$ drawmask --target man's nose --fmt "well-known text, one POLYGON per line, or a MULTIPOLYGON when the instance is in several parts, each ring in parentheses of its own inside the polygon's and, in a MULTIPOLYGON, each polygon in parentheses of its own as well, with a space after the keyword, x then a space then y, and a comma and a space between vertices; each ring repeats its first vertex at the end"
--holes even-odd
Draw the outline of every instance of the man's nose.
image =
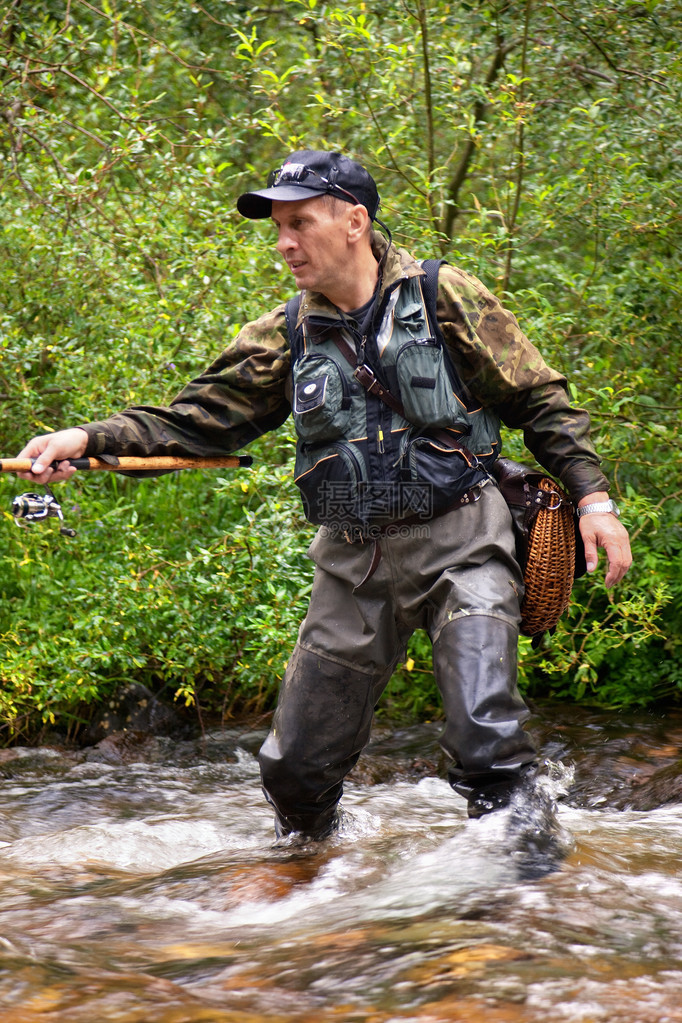
POLYGON ((276 245, 276 249, 282 254, 291 249, 294 243, 292 233, 285 228, 280 228, 278 234, 278 239, 276 245))

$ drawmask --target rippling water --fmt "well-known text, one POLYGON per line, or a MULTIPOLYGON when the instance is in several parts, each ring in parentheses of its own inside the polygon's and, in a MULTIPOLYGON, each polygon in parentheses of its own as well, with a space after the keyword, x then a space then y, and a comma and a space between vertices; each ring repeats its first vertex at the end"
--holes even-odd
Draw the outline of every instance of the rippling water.
POLYGON ((524 870, 535 821, 512 809, 472 822, 444 779, 433 724, 393 732, 383 725, 347 787, 343 831, 320 848, 274 848, 271 818, 260 791, 255 755, 263 733, 243 726, 193 743, 154 739, 74 753, 46 749, 2 752, 3 800, 0 824, 0 1003, 3 1023, 103 1023, 312 1021, 544 1023, 551 1021, 655 1023, 682 1019, 682 802, 675 797, 681 718, 629 720, 545 707, 532 726, 553 769, 543 788, 558 797, 560 859, 548 872, 524 870))

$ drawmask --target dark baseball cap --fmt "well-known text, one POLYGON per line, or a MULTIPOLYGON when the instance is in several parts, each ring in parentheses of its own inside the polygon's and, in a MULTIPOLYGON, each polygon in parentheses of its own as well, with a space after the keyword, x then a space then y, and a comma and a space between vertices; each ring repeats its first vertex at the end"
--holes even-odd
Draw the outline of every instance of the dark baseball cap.
POLYGON ((371 176, 360 164, 337 152, 315 151, 296 151, 288 157, 283 165, 268 176, 267 188, 242 194, 237 201, 238 212, 249 219, 262 219, 271 217, 273 199, 280 201, 293 201, 310 198, 316 195, 329 194, 355 205, 365 205, 371 220, 375 219, 379 204, 379 198, 375 182, 371 176))

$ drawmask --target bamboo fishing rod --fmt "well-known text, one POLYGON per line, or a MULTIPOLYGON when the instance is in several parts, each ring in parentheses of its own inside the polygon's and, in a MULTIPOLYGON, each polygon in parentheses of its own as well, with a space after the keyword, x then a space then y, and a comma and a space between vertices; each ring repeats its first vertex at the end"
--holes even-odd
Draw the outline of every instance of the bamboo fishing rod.
MULTIPOLYGON (((161 456, 147 457, 106 455, 102 457, 83 457, 63 460, 77 470, 134 471, 160 471, 190 469, 236 468, 251 467, 253 460, 251 456, 230 455, 211 457, 193 457, 161 456)), ((0 458, 0 472, 17 473, 31 471, 32 466, 37 459, 21 458, 0 458)), ((58 462, 52 462, 51 467, 56 470, 58 462)))
MULTIPOLYGON (((211 457, 189 457, 165 456, 145 457, 104 455, 100 457, 83 457, 61 460, 78 470, 104 470, 112 472, 141 471, 159 472, 186 469, 242 468, 252 466, 253 457, 230 455, 211 457)), ((60 534, 74 538, 77 532, 65 525, 61 506, 48 486, 44 484, 45 494, 30 492, 15 497, 12 504, 12 514, 17 525, 40 522, 50 518, 58 518, 60 523, 60 534)), ((0 472, 17 473, 28 473, 37 459, 23 458, 0 459, 0 472)), ((56 470, 60 461, 53 461, 50 466, 56 470)))

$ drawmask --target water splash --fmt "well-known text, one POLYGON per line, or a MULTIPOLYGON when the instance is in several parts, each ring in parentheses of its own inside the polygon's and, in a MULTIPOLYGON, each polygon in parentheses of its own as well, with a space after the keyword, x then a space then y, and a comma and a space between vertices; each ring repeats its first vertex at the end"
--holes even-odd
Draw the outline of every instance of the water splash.
POLYGON ((546 774, 540 774, 520 788, 514 795, 507 813, 506 842, 515 864, 520 880, 532 880, 540 878, 557 870, 573 848, 573 837, 559 822, 557 800, 568 793, 573 777, 573 770, 560 763, 545 762, 546 774))

